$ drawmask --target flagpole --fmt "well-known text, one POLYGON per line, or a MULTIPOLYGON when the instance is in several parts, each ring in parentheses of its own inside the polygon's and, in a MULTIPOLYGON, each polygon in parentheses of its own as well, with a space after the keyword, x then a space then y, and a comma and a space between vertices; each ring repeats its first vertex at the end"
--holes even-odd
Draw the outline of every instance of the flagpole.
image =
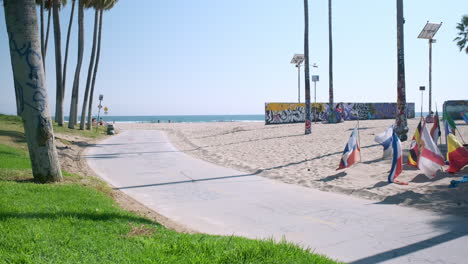
MULTIPOLYGON (((357 128, 358 134, 359 148, 360 150, 361 144, 360 137, 359 126, 360 128, 359 123, 359 110, 357 110, 357 128)), ((362 160, 361 151, 359 151, 360 159, 362 163, 362 160)))

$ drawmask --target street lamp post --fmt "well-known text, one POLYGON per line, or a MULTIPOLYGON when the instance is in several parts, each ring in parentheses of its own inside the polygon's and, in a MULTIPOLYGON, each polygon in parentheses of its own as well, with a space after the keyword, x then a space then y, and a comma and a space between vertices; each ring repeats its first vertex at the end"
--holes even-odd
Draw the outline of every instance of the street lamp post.
POLYGON ((103 95, 101 93, 99 96, 98 115, 96 122, 97 122, 96 128, 96 132, 97 132, 99 125, 100 113, 102 106, 103 95))
MULTIPOLYGON (((319 75, 312 75, 312 80, 314 83, 314 119, 316 124, 317 118, 317 113, 316 108, 317 108, 316 91, 316 84, 319 80, 319 75)), ((312 66, 316 68, 317 67, 315 64, 312 66)))
POLYGON ((419 89, 421 92, 421 120, 423 117, 423 94, 425 90, 425 86, 420 86, 419 89))
POLYGON ((424 39, 428 39, 429 47, 429 98, 428 102, 429 108, 428 118, 427 121, 431 123, 433 122, 432 119, 432 111, 431 107, 432 101, 432 43, 436 43, 436 39, 433 39, 435 35, 439 29, 442 24, 432 23, 427 22, 425 26, 419 35, 418 38, 424 39))
POLYGON ((300 69, 301 65, 304 61, 304 54, 294 54, 294 55, 291 61, 291 64, 295 64, 298 69, 298 103, 300 103, 300 69))

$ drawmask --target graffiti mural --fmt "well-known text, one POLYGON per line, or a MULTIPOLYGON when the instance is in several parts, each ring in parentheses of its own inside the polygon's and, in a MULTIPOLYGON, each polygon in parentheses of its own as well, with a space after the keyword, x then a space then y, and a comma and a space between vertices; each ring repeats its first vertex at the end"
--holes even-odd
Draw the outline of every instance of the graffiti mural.
MULTIPOLYGON (((396 117, 397 109, 397 103, 336 103, 333 108, 342 120, 353 120, 388 119, 392 119, 396 117)), ((305 121, 305 103, 265 103, 265 124, 279 124, 303 122, 305 121)), ((313 121, 323 121, 328 120, 328 115, 330 111, 329 103, 311 103, 311 115, 313 121)), ((414 103, 407 103, 407 118, 415 118, 415 107, 414 103)))
POLYGON ((468 100, 451 100, 449 101, 445 101, 443 105, 443 111, 447 112, 451 117, 454 120, 459 120, 463 119, 462 116, 463 114, 468 113, 468 100))

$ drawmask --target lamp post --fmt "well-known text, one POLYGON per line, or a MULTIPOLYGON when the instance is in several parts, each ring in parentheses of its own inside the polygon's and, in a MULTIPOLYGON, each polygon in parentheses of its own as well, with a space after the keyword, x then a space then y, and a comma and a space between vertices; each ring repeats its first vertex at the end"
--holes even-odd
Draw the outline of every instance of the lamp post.
MULTIPOLYGON (((319 80, 319 75, 312 75, 312 80, 314 83, 314 120, 316 124, 317 118, 317 113, 316 109, 317 105, 316 94, 316 84, 319 80)), ((314 62, 313 66, 314 68, 318 68, 318 67, 314 62)))
POLYGON ((425 86, 420 86, 419 89, 421 92, 421 120, 423 117, 423 94, 425 90, 425 86))
POLYGON ((300 69, 301 65, 304 61, 304 54, 294 54, 294 55, 291 61, 291 64, 295 64, 298 69, 298 103, 300 103, 300 69))
POLYGON ((102 107, 102 105, 103 96, 101 93, 99 96, 98 115, 96 122, 97 122, 96 128, 96 132, 97 132, 99 125, 100 112, 102 107))
POLYGON ((429 101, 428 99, 429 109, 428 117, 427 122, 432 123, 433 122, 432 117, 432 112, 431 108, 432 100, 432 43, 436 43, 436 40, 434 39, 433 38, 442 24, 432 23, 427 22, 425 26, 419 35, 418 38, 424 39, 428 39, 429 47, 429 101))

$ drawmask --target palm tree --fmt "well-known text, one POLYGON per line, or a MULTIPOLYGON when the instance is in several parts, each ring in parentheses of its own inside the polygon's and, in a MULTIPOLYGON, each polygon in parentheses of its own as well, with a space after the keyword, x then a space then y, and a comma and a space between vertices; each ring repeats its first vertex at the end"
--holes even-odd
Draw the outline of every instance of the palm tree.
POLYGON ((65 51, 65 57, 63 67, 63 72, 62 89, 65 90, 66 80, 67 66, 68 54, 69 48, 69 44, 71 32, 72 25, 75 7, 76 0, 72 0, 72 6, 69 23, 68 28, 66 44, 65 51))
POLYGON ((102 31, 102 29, 103 11, 112 9, 118 1, 119 0, 99 0, 96 5, 95 8, 99 9, 99 22, 97 50, 96 58, 93 75, 92 80, 88 110, 88 112, 87 129, 91 129, 92 123, 92 107, 94 91, 97 73, 99 63, 101 47, 102 31))
POLYGON ((68 128, 74 129, 75 125, 77 121, 78 107, 78 103, 79 81, 80 75, 83 58, 84 44, 84 24, 83 26, 84 18, 84 4, 85 0, 79 0, 78 7, 78 54, 77 66, 76 67, 74 79, 71 99, 71 103, 68 128))
POLYGON ((333 59, 332 38, 332 1, 330 0, 328 2, 328 7, 329 15, 328 19, 329 25, 329 107, 330 109, 328 121, 330 123, 336 123, 337 119, 334 104, 333 83, 333 59))
MULTIPOLYGON (((98 21, 99 15, 98 9, 96 7, 95 12, 94 24, 93 39, 93 43, 90 61, 89 63, 87 80, 86 85, 82 108, 80 126, 80 130, 85 130, 86 110, 89 94, 90 89, 91 81, 95 59, 96 52, 97 36, 98 21)), ((85 7, 91 7, 91 3, 87 3, 85 7)))
POLYGON ((397 110, 395 131, 399 137, 401 141, 407 141, 407 134, 408 130, 406 112, 406 103, 405 80, 405 74, 404 51, 404 28, 403 5, 403 0, 397 0, 397 51, 398 49, 397 58, 398 67, 397 70, 397 110))
POLYGON ((52 4, 52 0, 37 0, 35 1, 37 5, 40 5, 40 13, 41 33, 41 53, 43 60, 43 66, 45 71, 45 61, 48 42, 51 14, 52 4), (44 10, 48 10, 48 14, 47 29, 46 34, 44 34, 44 10))
POLYGON ((310 89, 309 58, 309 54, 308 31, 308 0, 304 0, 304 16, 305 20, 304 43, 304 54, 305 60, 304 64, 305 74, 305 106, 306 110, 305 121, 305 134, 311 134, 311 120, 310 97, 310 89))
POLYGON ((459 30, 458 37, 455 38, 454 41, 457 41, 457 44, 461 52, 464 48, 465 50, 465 51, 468 55, 468 15, 464 15, 461 20, 461 23, 458 23, 456 28, 459 30))
POLYGON ((62 65, 61 42, 61 35, 59 14, 59 10, 60 6, 66 4, 66 0, 53 0, 53 17, 54 33, 55 51, 56 73, 56 97, 55 120, 59 126, 63 126, 64 117, 63 110, 64 91, 63 87, 62 76, 62 65))
POLYGON ((60 181, 62 177, 59 161, 55 146, 52 124, 49 114, 46 84, 41 52, 41 48, 38 35, 38 27, 36 9, 34 0, 4 0, 5 16, 10 48, 11 61, 14 77, 18 91, 20 106, 20 114, 24 123, 24 129, 29 151, 32 167, 33 177, 40 182, 51 182, 60 181))

